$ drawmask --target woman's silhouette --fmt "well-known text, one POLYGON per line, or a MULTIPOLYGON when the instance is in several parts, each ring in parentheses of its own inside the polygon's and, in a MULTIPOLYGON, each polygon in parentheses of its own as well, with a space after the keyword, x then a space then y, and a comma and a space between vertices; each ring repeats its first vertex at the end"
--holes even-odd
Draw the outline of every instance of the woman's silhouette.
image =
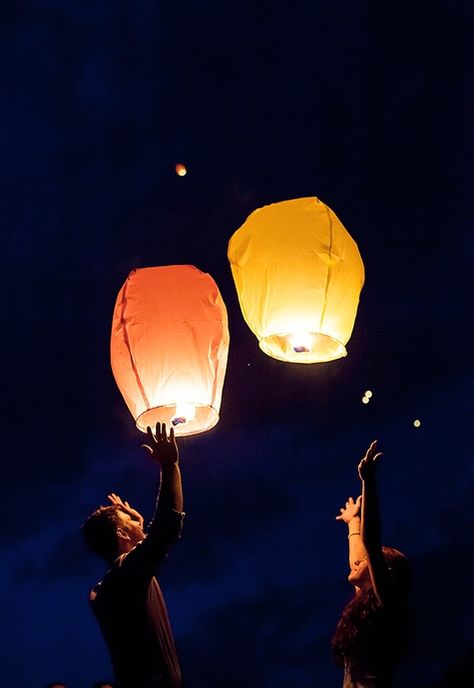
POLYGON ((354 595, 344 609, 332 641, 335 656, 344 666, 343 688, 390 688, 393 684, 394 671, 397 663, 406 648, 409 631, 408 601, 411 584, 411 574, 407 558, 396 549, 381 546, 379 509, 376 480, 376 465, 381 455, 374 440, 357 468, 362 484, 362 494, 355 501, 350 497, 336 518, 348 524, 349 559, 350 571, 348 580, 354 587, 354 595))

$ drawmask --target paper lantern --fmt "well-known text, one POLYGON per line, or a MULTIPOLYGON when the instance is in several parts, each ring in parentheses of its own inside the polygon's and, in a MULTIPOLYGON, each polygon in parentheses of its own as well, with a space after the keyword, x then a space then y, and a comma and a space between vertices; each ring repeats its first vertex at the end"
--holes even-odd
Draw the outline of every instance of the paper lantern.
POLYGON ((346 355, 346 345, 352 332, 361 290, 364 282, 364 267, 356 244, 332 210, 317 198, 311 197, 280 202, 255 210, 235 233, 229 242, 228 255, 244 319, 259 341, 260 348, 269 355, 282 361, 308 363, 330 361, 346 355))
POLYGON ((227 359, 229 338, 226 308, 213 278, 189 264, 139 269, 132 271, 118 294, 114 310, 111 338, 111 361, 114 377, 138 428, 145 433, 147 425, 154 428, 158 421, 174 426, 176 435, 190 435, 209 430, 218 422, 227 359))

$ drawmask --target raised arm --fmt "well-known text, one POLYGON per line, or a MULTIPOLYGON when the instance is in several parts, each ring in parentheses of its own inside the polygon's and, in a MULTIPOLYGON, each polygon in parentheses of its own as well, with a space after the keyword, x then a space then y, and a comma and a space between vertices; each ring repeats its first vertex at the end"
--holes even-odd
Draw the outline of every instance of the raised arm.
POLYGON ((142 445, 161 469, 161 478, 154 515, 143 540, 127 556, 127 561, 123 563, 123 567, 127 567, 129 571, 135 575, 141 575, 150 576, 154 570, 166 557, 170 548, 179 537, 181 532, 183 517, 183 498, 181 476, 179 465, 179 453, 173 429, 167 436, 166 425, 158 423, 154 434, 149 426, 147 430, 148 444, 142 445))
POLYGON ((387 565, 384 558, 382 549, 380 517, 376 478, 376 465, 383 453, 377 451, 377 441, 373 441, 368 449, 364 457, 359 464, 358 470, 362 483, 361 536, 367 554, 369 570, 373 589, 380 605, 384 605, 388 601, 390 593, 390 579, 387 565))
POLYGON ((362 560, 365 556, 365 549, 362 541, 361 532, 361 522, 360 515, 361 501, 362 497, 360 495, 355 502, 351 496, 346 502, 344 507, 340 508, 340 515, 336 516, 336 520, 340 520, 346 523, 348 527, 348 546, 349 566, 352 570, 355 561, 362 560))
POLYGON ((179 512, 183 512, 183 497, 181 475, 179 465, 179 452, 174 434, 174 430, 172 427, 168 437, 166 430, 166 424, 157 423, 154 435, 150 427, 147 428, 147 432, 149 444, 142 445, 150 455, 161 467, 161 484, 157 504, 157 513, 172 510, 179 512))

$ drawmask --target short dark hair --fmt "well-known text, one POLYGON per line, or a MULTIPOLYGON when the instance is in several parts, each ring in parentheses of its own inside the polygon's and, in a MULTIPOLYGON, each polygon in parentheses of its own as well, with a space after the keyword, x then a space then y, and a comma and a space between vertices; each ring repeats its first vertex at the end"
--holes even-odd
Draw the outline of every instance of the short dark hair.
POLYGON ((117 529, 120 525, 120 521, 117 513, 121 510, 118 504, 108 506, 100 506, 97 510, 93 512, 81 527, 86 543, 90 550, 108 562, 113 559, 118 547, 117 534, 117 529))

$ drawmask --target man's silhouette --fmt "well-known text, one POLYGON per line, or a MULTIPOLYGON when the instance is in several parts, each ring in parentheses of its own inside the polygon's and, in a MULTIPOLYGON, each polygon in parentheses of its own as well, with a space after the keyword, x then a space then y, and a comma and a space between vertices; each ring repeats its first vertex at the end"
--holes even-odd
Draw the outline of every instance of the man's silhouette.
POLYGON ((116 688, 181 688, 181 672, 164 598, 154 574, 158 566, 164 561, 171 546, 180 536, 183 518, 183 500, 178 449, 172 428, 167 437, 166 425, 157 423, 155 434, 147 428, 149 445, 143 445, 161 468, 161 484, 154 517, 145 535, 143 528, 143 516, 115 493, 107 496, 112 505, 99 507, 82 526, 86 542, 92 551, 106 560, 110 567, 103 578, 90 592, 90 603, 98 621, 109 650, 116 678, 116 688))

